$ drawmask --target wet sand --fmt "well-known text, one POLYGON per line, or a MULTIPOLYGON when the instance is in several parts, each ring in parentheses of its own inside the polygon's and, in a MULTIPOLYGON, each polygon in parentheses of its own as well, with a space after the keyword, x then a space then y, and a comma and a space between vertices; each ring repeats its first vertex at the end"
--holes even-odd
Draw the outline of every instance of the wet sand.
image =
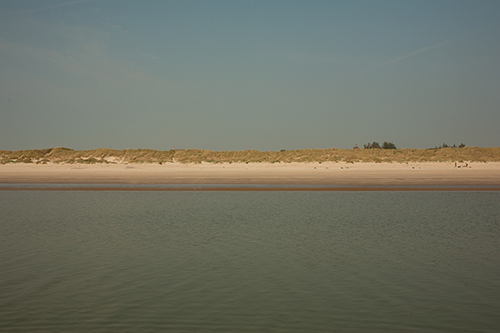
MULTIPOLYGON (((344 163, 324 162, 320 163, 259 163, 191 164, 169 163, 163 165, 143 164, 68 165, 58 164, 12 164, 0 165, 0 189, 13 189, 12 184, 72 184, 72 190, 91 190, 82 184, 169 184, 173 185, 192 184, 233 185, 228 187, 185 188, 171 186, 167 188, 146 188, 141 190, 201 190, 205 191, 222 190, 351 190, 419 190, 450 190, 468 190, 471 186, 476 190, 500 190, 500 162, 480 163, 472 163, 465 167, 465 163, 459 163, 460 169, 450 162, 436 163, 344 163), (237 187, 237 185, 270 185, 262 188, 237 187), (282 185, 302 185, 302 187, 283 188, 282 185)), ((131 190, 117 187, 105 186, 103 190, 131 190)), ((99 190, 94 185, 92 190, 99 190)))

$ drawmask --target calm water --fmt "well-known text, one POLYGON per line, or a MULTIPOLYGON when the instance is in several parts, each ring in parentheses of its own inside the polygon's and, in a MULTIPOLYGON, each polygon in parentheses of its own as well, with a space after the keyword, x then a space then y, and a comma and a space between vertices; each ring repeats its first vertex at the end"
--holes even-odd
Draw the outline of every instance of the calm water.
POLYGON ((0 191, 0 331, 13 332, 354 332, 500 332, 500 192, 110 192, 44 191, 0 191))

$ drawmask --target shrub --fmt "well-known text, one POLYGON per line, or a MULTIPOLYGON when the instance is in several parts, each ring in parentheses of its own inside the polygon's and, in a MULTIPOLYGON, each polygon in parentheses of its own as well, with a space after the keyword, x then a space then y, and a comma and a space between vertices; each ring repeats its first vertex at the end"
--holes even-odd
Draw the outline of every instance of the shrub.
POLYGON ((384 142, 382 146, 383 149, 397 149, 394 143, 388 142, 384 142))
POLYGON ((364 148, 367 149, 376 149, 381 148, 379 143, 374 141, 374 142, 370 144, 370 143, 364 145, 364 148))

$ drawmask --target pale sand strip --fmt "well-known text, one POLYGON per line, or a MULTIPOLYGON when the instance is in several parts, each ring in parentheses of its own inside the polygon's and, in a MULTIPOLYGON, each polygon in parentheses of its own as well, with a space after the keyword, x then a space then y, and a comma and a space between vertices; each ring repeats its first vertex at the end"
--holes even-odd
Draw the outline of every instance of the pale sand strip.
POLYGON ((392 163, 358 163, 352 164, 328 162, 318 163, 260 163, 190 164, 168 163, 163 165, 153 164, 61 165, 12 164, 0 165, 0 184, 42 183, 51 184, 232 184, 305 185, 364 186, 406 187, 419 186, 494 186, 500 189, 500 162, 480 163, 472 163, 468 167, 455 168, 453 163, 410 163, 406 164, 392 163))

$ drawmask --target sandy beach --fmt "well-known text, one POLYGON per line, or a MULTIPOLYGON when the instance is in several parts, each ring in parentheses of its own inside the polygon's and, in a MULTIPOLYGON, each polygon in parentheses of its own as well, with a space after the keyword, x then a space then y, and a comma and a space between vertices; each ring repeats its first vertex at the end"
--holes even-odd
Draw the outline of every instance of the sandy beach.
POLYGON ((327 185, 339 187, 414 187, 431 186, 436 188, 450 186, 463 187, 472 186, 500 190, 500 162, 472 163, 466 167, 464 162, 455 167, 452 162, 408 163, 346 163, 325 162, 321 163, 234 163, 212 164, 206 163, 196 164, 167 163, 162 165, 156 164, 93 164, 89 165, 77 164, 0 164, 0 188, 6 188, 6 184, 216 184, 247 185, 251 184, 274 185, 327 185))

